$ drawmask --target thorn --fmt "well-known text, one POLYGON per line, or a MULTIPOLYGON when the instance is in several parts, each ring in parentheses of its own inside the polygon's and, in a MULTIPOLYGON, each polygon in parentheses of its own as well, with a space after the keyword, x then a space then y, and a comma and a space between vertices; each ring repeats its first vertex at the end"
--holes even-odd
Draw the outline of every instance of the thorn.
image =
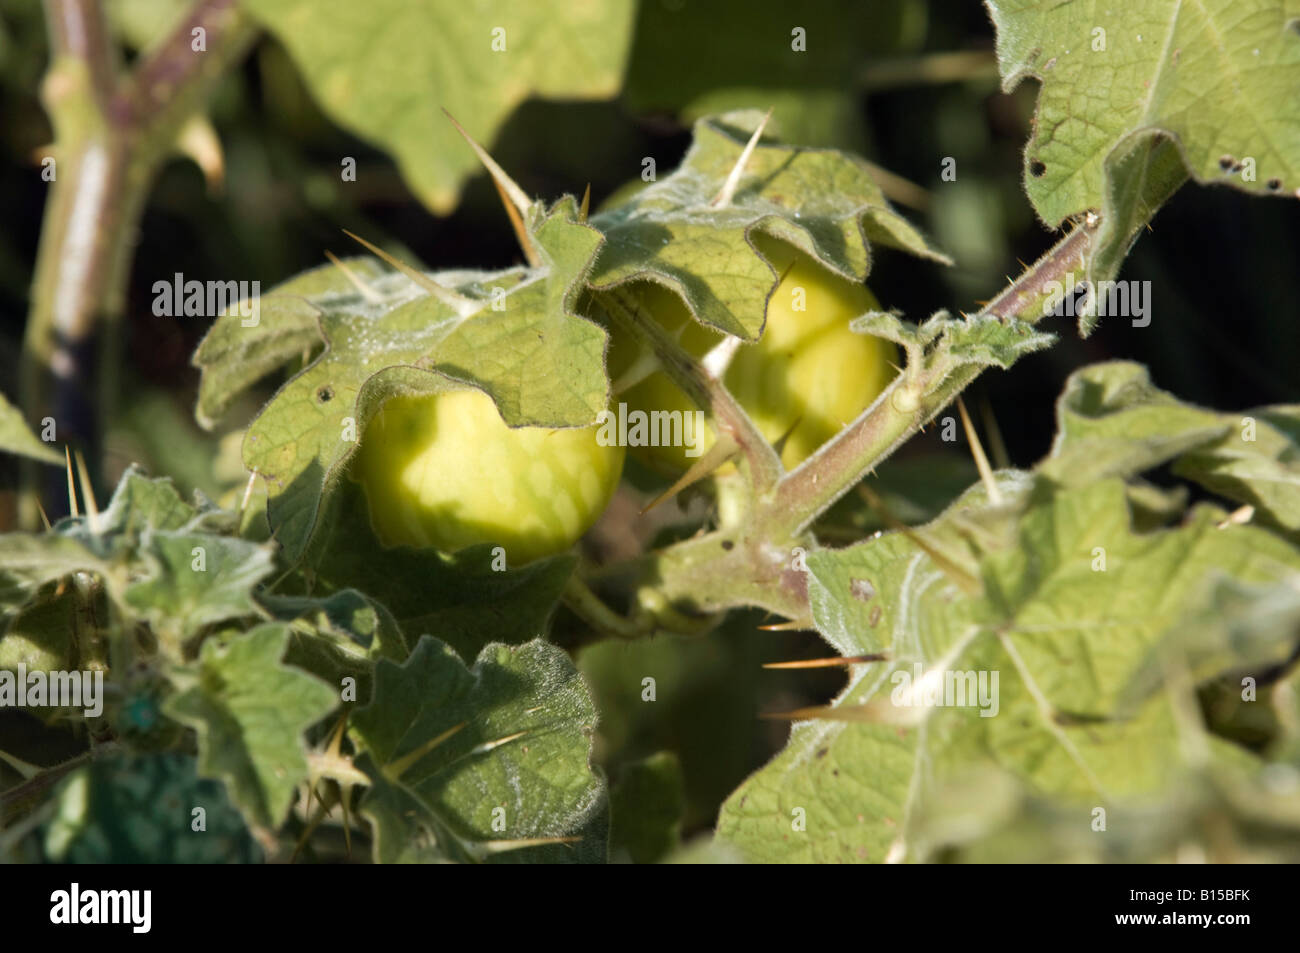
POLYGON ((584 224, 587 222, 589 213, 591 190, 591 184, 588 183, 584 192, 579 211, 578 222, 584 224))
POLYGON ((802 415, 795 418, 794 422, 772 444, 775 451, 779 458, 783 452, 786 443, 800 424, 802 420, 802 415))
POLYGON ((1247 504, 1234 511, 1216 525, 1217 529, 1226 529, 1234 525, 1243 525, 1250 522, 1254 515, 1255 509, 1253 505, 1247 504))
POLYGON ((672 485, 643 508, 639 514, 643 516, 651 510, 680 492, 688 486, 709 475, 725 463, 738 452, 739 446, 731 436, 725 433, 718 438, 710 449, 702 456, 672 485))
POLYGON ((813 627, 809 624, 795 620, 789 620, 789 621, 758 626, 759 631, 812 631, 813 627))
POLYGON ((50 521, 46 512, 38 499, 35 501, 46 531, 50 531, 52 527, 50 521))
POLYGON ((398 779, 426 754, 464 728, 467 722, 461 722, 426 742, 407 754, 390 762, 384 769, 385 773, 391 778, 398 779))
POLYGON ((242 516, 246 509, 250 501, 258 472, 255 467, 250 473, 248 481, 241 502, 238 513, 242 516))
MULTIPOLYGON (((340 781, 339 786, 339 801, 343 817, 343 829, 346 855, 350 860, 352 852, 352 846, 350 834, 351 822, 348 801, 353 786, 340 781)), ((334 731, 333 736, 327 747, 327 751, 333 758, 342 758, 341 745, 345 730, 348 716, 346 711, 340 718, 334 731)))
POLYGON ((536 268, 542 263, 533 243, 518 209, 512 204, 510 198, 500 182, 494 178, 493 182, 499 195, 520 247, 529 266, 536 268))
POLYGON ((583 838, 579 836, 559 836, 557 837, 529 838, 480 842, 474 845, 476 852, 483 854, 495 854, 528 847, 552 844, 569 844, 581 842, 583 838))
POLYGON ((34 777, 42 771, 41 767, 24 761, 0 749, 0 760, 7 764, 12 768, 25 780, 29 780, 34 777))
POLYGON ((98 533, 99 511, 83 454, 79 451, 75 454, 78 470, 78 474, 81 484, 82 497, 86 507, 90 526, 92 533, 98 533))
POLYGON ((928 211, 932 200, 930 192, 900 175, 869 161, 863 160, 871 176, 884 196, 890 200, 919 211, 928 211))
POLYGON ((80 514, 76 497, 70 449, 65 444, 65 455, 67 478, 67 484, 70 514, 74 517, 78 517, 80 514))
POLYGON ((443 112, 469 144, 487 170, 521 215, 526 215, 534 203, 523 191, 505 172, 482 146, 477 143, 451 114, 444 107, 443 112))
POLYGON ((442 302, 450 307, 460 315, 464 316, 481 309, 481 303, 465 297, 444 288, 432 279, 398 259, 382 249, 348 230, 344 229, 344 233, 402 273, 442 302))
POLYGON ((383 301, 383 296, 376 291, 363 281, 357 274, 330 251, 326 249, 325 254, 332 264, 340 270, 347 279, 368 302, 377 304, 383 301))
POLYGON ((876 710, 869 706, 843 706, 839 707, 825 705, 806 707, 783 712, 760 713, 759 717, 768 720, 821 720, 855 722, 876 722, 885 721, 879 715, 876 710))
POLYGON ((737 189, 745 166, 757 145, 764 129, 771 117, 774 106, 769 108, 763 119, 754 131, 716 197, 711 201, 711 206, 715 208, 721 208, 729 205, 737 189))
POLYGON ((491 741, 482 743, 471 749, 470 754, 482 754, 522 737, 530 732, 523 730, 513 734, 491 741))
POLYGON ((915 545, 929 556, 942 571, 966 593, 976 595, 982 592, 983 587, 980 580, 964 570, 946 556, 914 529, 904 524, 886 507, 882 498, 866 483, 859 483, 856 489, 866 502, 878 513, 891 530, 898 532, 905 536, 915 545))
POLYGON ((224 156, 220 139, 210 120, 202 114, 196 114, 184 123, 177 134, 176 144, 179 151, 191 159, 199 168, 205 180, 205 186, 209 195, 220 194, 224 186, 225 172, 224 156))
POLYGON ((976 465, 982 481, 985 486, 989 502, 996 506, 1003 502, 1001 494, 985 453, 966 408, 963 399, 958 395, 957 405, 976 465))
POLYGON ((991 403, 985 393, 981 398, 981 410, 982 422, 989 437, 994 464, 999 469, 1009 469, 1011 465, 1010 458, 998 424, 992 410, 991 403))
POLYGON ((739 337, 728 335, 715 345, 699 360, 703 369, 715 378, 720 379, 724 378, 732 360, 744 342, 739 337))
POLYGON ((845 667, 857 664, 862 664, 888 660, 886 655, 878 653, 847 657, 842 656, 764 664, 763 669, 807 669, 833 667, 845 667))

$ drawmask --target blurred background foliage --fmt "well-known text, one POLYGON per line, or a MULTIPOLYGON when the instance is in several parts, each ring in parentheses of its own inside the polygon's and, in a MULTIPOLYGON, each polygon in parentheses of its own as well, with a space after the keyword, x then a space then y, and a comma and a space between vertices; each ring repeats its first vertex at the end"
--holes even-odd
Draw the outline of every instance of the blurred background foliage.
MULTIPOLYGON (((552 198, 591 185, 593 207, 639 176, 647 156, 668 173, 687 149, 691 119, 722 108, 775 106, 774 131, 795 143, 852 149, 902 181, 887 191, 958 263, 952 268, 881 250, 868 280, 882 304, 917 320, 938 309, 973 310, 1052 243, 1021 191, 1022 155, 1038 87, 1031 82, 1003 95, 993 60, 994 33, 983 6, 964 0, 883 0, 789 5, 778 0, 640 0, 621 93, 610 101, 527 101, 512 113, 488 149, 528 193, 552 198), (790 26, 806 27, 809 51, 789 64, 790 26), (942 162, 956 160, 956 181, 941 180, 942 162)), ((224 78, 208 110, 224 154, 224 177, 207 179, 194 162, 179 157, 163 168, 141 223, 128 288, 121 412, 109 425, 104 480, 109 486, 130 460, 217 498, 243 483, 237 432, 204 433, 192 422, 197 373, 188 363, 207 321, 153 316, 151 285, 180 271, 188 279, 259 280, 265 289, 352 247, 342 230, 354 231, 433 268, 508 266, 520 260, 518 247, 487 176, 474 176, 451 214, 438 218, 416 199, 390 156, 329 121, 280 42, 264 34, 240 68, 224 78), (356 182, 340 181, 340 159, 356 158, 356 182)), ((1084 364, 1117 356, 1147 363, 1157 385, 1187 400, 1223 409, 1300 401, 1294 358, 1300 351, 1300 310, 1290 286, 1300 251, 1300 220, 1284 202, 1250 199, 1226 189, 1188 187, 1161 211, 1128 260, 1121 277, 1152 281, 1153 321, 1145 329, 1110 319, 1087 341, 1077 338, 1071 318, 1048 321, 1060 345, 1021 360, 1011 372, 984 374, 970 397, 998 424, 1010 464, 1028 467, 1047 451, 1053 430, 1052 404, 1069 372, 1084 364)), ((721 799, 784 742, 786 725, 753 716, 826 699, 839 685, 839 675, 763 672, 761 662, 825 654, 812 634, 757 632, 763 618, 740 612, 706 639, 596 645, 577 652, 603 715, 599 752, 616 785, 682 786, 685 834, 710 827, 721 799), (641 701, 644 677, 656 678, 656 702, 641 701), (676 752, 678 763, 642 761, 660 751, 676 752)), ((15 398, 23 331, 47 185, 40 176, 40 151, 53 137, 37 94, 47 60, 44 19, 38 0, 0 0, 0 390, 15 398)), ((930 429, 890 464, 899 484, 934 483, 946 496, 970 479, 969 457, 930 429)), ((108 10, 129 57, 149 44, 187 7, 183 0, 109 0, 108 10)), ((617 831, 614 839, 640 860, 656 853, 654 833, 617 831)), ((10 527, 16 468, 0 470, 0 530, 10 527)), ((236 426, 256 411, 252 402, 229 416, 236 426)))

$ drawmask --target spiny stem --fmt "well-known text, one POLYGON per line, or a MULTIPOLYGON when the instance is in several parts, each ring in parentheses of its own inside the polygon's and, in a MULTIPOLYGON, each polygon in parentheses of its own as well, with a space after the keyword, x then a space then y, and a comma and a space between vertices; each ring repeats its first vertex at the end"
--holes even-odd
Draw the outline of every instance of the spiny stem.
MULTIPOLYGON (((717 531, 681 542, 649 555, 646 573, 654 578, 657 589, 678 605, 698 611, 717 611, 744 606, 764 608, 800 623, 809 618, 806 574, 790 568, 791 547, 816 545, 806 534, 814 520, 885 458, 929 422, 976 378, 983 367, 967 364, 956 367, 900 374, 866 411, 795 470, 783 476, 769 493, 760 496, 743 532, 717 531)), ((1043 316, 1043 304, 1054 296, 1048 285, 1073 272, 1082 275, 1095 230, 1081 226, 1068 234, 980 312, 1034 322, 1043 316)))
POLYGON ((0 794, 0 828, 7 827, 16 819, 41 800, 46 792, 67 774, 92 760, 117 752, 122 746, 117 742, 107 742, 91 748, 66 761, 43 770, 29 779, 0 794))
POLYGON ((634 334, 640 344, 653 350, 664 370, 706 414, 715 431, 728 433, 738 446, 741 454, 748 464, 751 484, 755 495, 763 494, 775 486, 783 470, 776 453, 749 416, 718 379, 709 373, 652 318, 639 316, 639 307, 629 294, 616 290, 599 294, 597 300, 613 318, 634 334))
MULTIPOLYGON (((967 363, 933 381, 925 374, 901 374, 859 417, 781 481, 767 510, 773 530, 781 535, 794 535, 804 530, 833 503, 952 402, 978 375, 983 367, 967 363)), ((1018 318, 1034 323, 1043 316, 1043 303, 1052 297, 1051 282, 1058 282, 1071 271, 1082 275, 1095 230, 1080 226, 1065 236, 1047 253, 985 306, 979 314, 1018 318)))
MULTIPOLYGON (((198 110, 217 79, 246 49, 256 33, 233 0, 199 0, 171 33, 129 72, 123 71, 99 0, 44 0, 51 50, 50 65, 42 84, 42 99, 54 127, 57 165, 43 219, 22 357, 22 406, 29 420, 54 417, 62 440, 84 447, 93 473, 98 467, 102 422, 110 418, 116 402, 122 335, 112 332, 120 318, 133 239, 153 175, 171 153, 184 122, 198 110), (208 48, 202 53, 192 50, 192 30, 204 28, 208 48)), ((30 529, 37 525, 37 496, 53 501, 55 489, 32 463, 23 465, 19 522, 30 529)))

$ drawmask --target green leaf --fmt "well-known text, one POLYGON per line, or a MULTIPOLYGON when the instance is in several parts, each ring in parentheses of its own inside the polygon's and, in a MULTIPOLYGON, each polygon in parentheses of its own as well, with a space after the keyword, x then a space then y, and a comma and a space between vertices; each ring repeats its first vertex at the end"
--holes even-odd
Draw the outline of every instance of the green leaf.
POLYGON ((107 536, 118 535, 134 540, 147 531, 171 531, 202 528, 209 518, 215 517, 215 513, 203 512, 185 501, 168 478, 150 478, 133 464, 124 473, 97 525, 100 533, 107 536))
POLYGON ((408 645, 414 645, 423 634, 435 634, 464 657, 476 657, 488 642, 519 644, 543 635, 577 560, 567 553, 499 571, 494 568, 493 546, 484 544, 451 554, 405 546, 385 548, 374 535, 363 489, 350 479, 342 482, 307 559, 321 584, 327 587, 355 588, 390 610, 408 645))
POLYGON ((176 646, 208 625, 230 619, 260 614, 252 596, 255 587, 274 570, 270 548, 234 538, 194 533, 146 532, 135 555, 142 567, 125 589, 124 600, 164 639, 176 646))
POLYGON ((58 454, 47 444, 40 440, 31 432, 21 411, 0 394, 0 451, 16 454, 56 466, 64 466, 65 458, 58 454))
POLYGON ((375 658, 387 657, 400 662, 408 656, 408 648, 397 623, 387 608, 352 589, 346 589, 320 598, 300 596, 264 595, 259 601, 275 619, 291 623, 291 635, 284 662, 317 676, 325 683, 345 689, 344 679, 352 679, 356 688, 352 698, 344 697, 344 704, 369 702, 372 690, 375 658))
MULTIPOLYGON (((462 299, 459 305, 443 301, 403 276, 379 284, 375 301, 355 292, 338 294, 337 286, 314 274, 312 280, 329 288, 322 296, 306 298, 307 306, 317 310, 322 353, 287 383, 250 425, 244 441, 244 464, 264 477, 268 490, 270 523, 290 560, 299 559, 317 526, 321 506, 361 438, 367 422, 385 400, 397 393, 438 393, 457 386, 476 385, 491 395, 509 426, 588 426, 607 403, 608 385, 603 366, 606 332, 572 310, 601 239, 598 231, 577 222, 577 204, 568 196, 549 210, 537 210, 528 227, 542 261, 538 267, 491 274, 459 272, 431 276, 462 299)), ((241 360, 241 349, 224 344, 199 357, 205 376, 215 372, 214 388, 231 382, 230 362, 241 360)), ((223 341, 242 330, 237 313, 220 318, 209 335, 223 341)), ((283 347, 273 352, 281 358, 289 356, 283 347)), ((215 397, 207 409, 220 407, 215 397)))
POLYGON ((795 245, 847 280, 861 282, 869 273, 871 240, 934 260, 947 262, 906 219, 892 209, 862 162, 846 153, 760 142, 747 161, 733 200, 721 209, 713 205, 761 117, 749 111, 696 122, 694 143, 677 171, 647 187, 626 202, 591 218, 607 238, 589 282, 595 289, 609 289, 631 281, 654 280, 678 292, 700 322, 752 342, 761 334, 767 302, 779 276, 752 243, 759 231, 795 245))
POLYGON ((275 829, 285 817, 297 786, 308 776, 303 737, 305 730, 330 712, 339 703, 336 691, 316 678, 281 662, 290 634, 288 625, 269 622, 231 639, 223 645, 213 638, 205 642, 198 662, 191 672, 172 671, 179 690, 164 705, 165 714, 197 730, 200 775, 224 781, 231 797, 250 824, 263 829, 275 829))
POLYGON ((96 760, 62 780, 54 801, 55 815, 42 831, 47 856, 55 862, 92 864, 115 863, 254 863, 263 857, 221 784, 197 777, 194 758, 174 753, 131 757, 118 754, 96 760), (193 826, 196 809, 202 808, 203 828, 196 831, 193 826))
MULTIPOLYGON (((914 841, 916 818, 940 784, 985 766, 1007 772, 1031 790, 1084 811, 1164 792, 1185 772, 1172 706, 1162 696, 1126 718, 1118 714, 1122 693, 1154 644, 1180 619, 1185 605, 1214 572, 1252 585, 1271 583, 1300 567, 1300 554, 1278 537, 1252 526, 1217 527, 1223 512, 1198 506, 1179 528, 1141 535, 1131 532, 1124 484, 1109 479, 1077 489, 1059 491, 1043 480, 1023 499, 1014 539, 981 551, 982 591, 969 595, 910 538, 895 532, 844 550, 815 552, 808 557, 810 601, 819 630, 843 655, 886 652, 888 662, 852 667, 849 686, 830 709, 795 725, 786 749, 731 796, 720 816, 719 835, 760 861, 920 859, 924 846, 914 841), (936 701, 919 691, 929 684, 947 689, 936 701)), ((939 539, 951 534, 953 514, 946 514, 928 531, 939 539)), ((1223 744, 1208 740, 1216 761, 1236 758, 1223 744)))
POLYGON ((606 816, 604 781, 590 764, 596 713, 587 688, 565 652, 539 639, 520 646, 488 645, 469 670, 447 645, 426 636, 403 666, 384 660, 377 664, 374 701, 354 714, 351 725, 366 754, 356 762, 373 780, 361 808, 375 823, 374 856, 379 863, 410 859, 417 845, 435 846, 442 857, 458 860, 604 860, 606 848, 604 831, 592 829, 592 821, 606 816), (579 845, 534 846, 502 854, 515 841, 581 835, 579 845))
MULTIPOLYGON (((274 288, 251 308, 241 302, 228 308, 211 326, 191 361, 201 372, 195 416, 203 426, 210 429, 242 393, 264 377, 321 345, 320 314, 364 310, 367 302, 343 269, 331 263, 309 270, 274 288), (254 312, 248 317, 241 310, 254 312)), ((383 299, 403 299, 417 293, 414 283, 399 273, 388 272, 375 258, 360 257, 344 260, 343 265, 383 299)))
POLYGON ((1085 367, 1069 377, 1057 407, 1058 435, 1048 456, 1037 470, 1063 485, 1080 486, 1107 476, 1130 476, 1174 460, 1174 472, 1232 500, 1253 505, 1265 521, 1290 531, 1300 530, 1300 407, 1280 406, 1235 413, 1209 411, 1182 402, 1154 386, 1145 367, 1132 362, 1109 362, 1085 367))
POLYGON ((1091 209, 1102 212, 1103 222, 1090 278, 1111 279, 1137 231, 1189 173, 1200 183, 1224 183, 1261 195, 1300 196, 1300 103, 1293 94, 1300 81, 1300 40, 1292 27, 1300 9, 1293 0, 1220 0, 1192 5, 1176 2, 1120 3, 1099 0, 1046 4, 1031 0, 987 0, 998 35, 997 48, 1004 89, 1010 91, 1028 76, 1042 82, 1033 134, 1025 151, 1026 189, 1041 218, 1051 226, 1091 209))
POLYGON ((75 644, 74 634, 77 630, 79 593, 69 586, 63 593, 32 601, 6 620, 0 640, 0 670, 17 672, 20 664, 28 671, 62 671, 75 669, 73 653, 75 644))
POLYGON ((0 535, 0 610, 15 608, 25 603, 42 586, 79 571, 104 573, 108 565, 76 539, 61 535, 47 534, 11 533, 0 535))
POLYGON ((1300 532, 1300 405, 1275 406, 1221 415, 1229 425, 1227 432, 1219 439, 1182 456, 1173 468, 1175 474, 1192 480, 1230 499, 1253 505, 1266 521, 1292 532, 1300 532))
POLYGON ((632 863, 656 863, 678 847, 682 820, 685 807, 685 784, 680 762, 675 752, 665 751, 624 766, 610 794, 612 822, 611 850, 616 855, 624 851, 632 863))
POLYGON ((1300 591, 1295 580, 1267 585, 1245 583, 1227 576, 1211 578, 1204 592, 1194 593, 1184 616, 1165 633, 1127 685, 1124 697, 1134 703, 1150 696, 1164 685, 1171 671, 1191 678, 1195 684, 1231 671, 1234 675, 1236 689, 1240 691, 1240 677, 1253 674, 1257 682, 1264 682, 1268 673, 1287 664, 1300 648, 1300 591))
POLYGON ((477 159, 439 109, 446 108, 487 145, 515 107, 531 96, 574 100, 612 97, 619 88, 633 25, 634 5, 630 0, 611 0, 599 4, 534 5, 488 0, 468 6, 448 0, 379 0, 359 5, 348 0, 243 0, 242 5, 286 46, 324 110, 345 128, 391 153, 417 196, 436 214, 450 212, 462 183, 477 167, 477 159), (504 50, 494 49, 494 40, 504 41, 504 50))
POLYGON ((1093 828, 1100 817, 1033 793, 1007 774, 993 770, 972 773, 943 786, 917 816, 918 853, 928 859, 951 863, 1184 863, 1195 860, 1216 863, 1295 862, 1300 855, 1300 811, 1284 783, 1267 782, 1269 770, 1276 779, 1279 765, 1251 765, 1247 771, 1206 771, 1188 775, 1160 801, 1111 806, 1106 812, 1104 832, 1093 828))
POLYGON ((1020 357, 1051 345, 1057 339, 1054 334, 1037 331, 1028 323, 1016 318, 980 313, 953 320, 946 311, 939 311, 918 326, 904 321, 895 313, 874 311, 856 319, 850 325, 855 332, 884 338, 900 345, 908 355, 908 372, 945 366, 951 370, 963 365, 996 366, 1006 369, 1020 357))
MULTIPOLYGON (((1158 211, 1187 180, 1187 171, 1177 146, 1171 139, 1141 136, 1130 146, 1120 146, 1106 160, 1104 166, 1105 190, 1100 208, 1101 218, 1091 241, 1091 251, 1086 263, 1086 277, 1093 282, 1111 281, 1116 277, 1132 246, 1158 211)), ((1087 337, 1095 327, 1099 317, 1098 297, 1093 297, 1089 308, 1078 313, 1078 326, 1082 336, 1087 337)))

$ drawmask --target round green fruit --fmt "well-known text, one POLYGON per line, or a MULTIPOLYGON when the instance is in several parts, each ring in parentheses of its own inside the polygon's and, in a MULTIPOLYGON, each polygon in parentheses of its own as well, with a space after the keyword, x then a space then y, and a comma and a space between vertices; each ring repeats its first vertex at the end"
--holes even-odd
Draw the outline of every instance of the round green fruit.
MULTIPOLYGON (((869 406, 894 376, 897 351, 892 343, 850 331, 849 321, 880 306, 866 286, 843 279, 791 245, 761 235, 755 242, 782 278, 769 300, 764 333, 758 342, 741 346, 734 355, 723 381, 766 438, 774 442, 789 433, 780 456, 786 468, 794 468, 869 406)), ((695 321, 677 294, 659 285, 647 285, 638 290, 638 303, 698 359, 721 340, 721 335, 695 321)), ((655 371, 617 397, 632 410, 694 410, 692 402, 663 371, 655 371)), ((610 347, 611 378, 616 378, 635 361, 636 343, 618 334, 610 347)), ((681 447, 632 448, 640 457, 681 469, 692 463, 681 447)), ((715 439, 710 432, 703 443, 706 448, 715 439)))
POLYGON ((482 542, 503 546, 510 564, 520 564, 567 549, 592 525, 608 504, 621 474, 624 449, 597 443, 597 426, 579 429, 509 428, 489 396, 477 389, 464 389, 433 395, 391 397, 366 428, 353 471, 365 488, 373 524, 385 545, 431 546, 449 552, 482 542))

